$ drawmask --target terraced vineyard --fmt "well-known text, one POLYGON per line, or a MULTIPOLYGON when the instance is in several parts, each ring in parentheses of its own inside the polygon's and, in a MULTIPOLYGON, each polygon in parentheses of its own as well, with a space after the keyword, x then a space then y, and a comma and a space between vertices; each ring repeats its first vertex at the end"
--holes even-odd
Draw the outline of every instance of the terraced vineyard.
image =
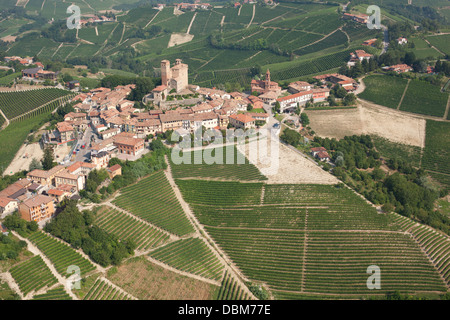
POLYGON ((410 230, 416 240, 426 251, 429 256, 435 264, 436 267, 443 276, 447 285, 450 286, 450 242, 449 238, 439 233, 427 226, 417 225, 410 230))
POLYGON ((84 300, 132 300, 132 297, 108 283, 102 279, 97 279, 96 281, 84 298, 84 300))
POLYGON ((33 296, 33 300, 72 300, 72 299, 62 286, 47 291, 46 293, 38 295, 33 296))
POLYGON ((121 194, 114 202, 114 204, 151 223, 163 229, 180 236, 188 234, 194 231, 192 226, 185 214, 175 195, 173 190, 165 176, 163 171, 159 171, 135 184, 122 189, 121 194))
POLYGON ((137 250, 145 251, 159 246, 166 243, 170 236, 145 223, 124 213, 105 206, 97 213, 95 223, 97 225, 111 234, 117 235, 120 239, 125 240, 133 239, 137 246, 137 250))
POLYGON ((252 164, 234 147, 229 150, 233 150, 233 161, 227 159, 227 152, 232 152, 225 148, 215 148, 214 151, 192 152, 186 153, 179 156, 187 159, 188 163, 174 164, 171 156, 171 167, 174 178, 219 178, 229 180, 266 180, 267 178, 261 174, 257 168, 252 164), (205 158, 206 155, 213 157, 221 160, 223 164, 219 164, 215 163, 211 164, 205 164, 205 158), (245 163, 243 164, 237 164, 241 156, 245 163))
POLYGON ((74 265, 80 268, 81 274, 85 275, 96 268, 90 261, 86 259, 79 253, 67 245, 38 230, 28 238, 51 260, 59 274, 65 277, 69 277, 73 273, 67 273, 68 267, 74 265))
POLYGON ((42 89, 26 91, 16 92, 0 92, 0 108, 5 114, 8 119, 11 119, 25 113, 37 108, 53 100, 70 94, 69 91, 53 88, 48 89, 42 89))
POLYGON ((176 241, 154 251, 153 251, 148 255, 177 269, 197 275, 215 280, 221 279, 224 267, 213 253, 207 246, 202 239, 196 238, 189 238, 176 241))
POLYGON ((227 272, 226 272, 224 277, 222 281, 222 284, 219 291, 217 295, 217 300, 247 300, 249 299, 249 295, 243 290, 235 279, 227 272))
POLYGON ((45 287, 50 287, 58 282, 40 256, 35 256, 28 260, 13 267, 9 271, 16 282, 19 286, 21 292, 25 295, 33 291, 37 291, 45 287))
POLYGON ((245 184, 234 184, 232 194, 226 182, 208 185, 201 181, 178 180, 181 191, 205 229, 219 246, 251 281, 265 283, 275 297, 283 299, 297 299, 314 298, 321 295, 337 298, 358 298, 389 293, 394 291, 431 294, 446 292, 446 285, 431 262, 408 232, 414 224, 410 219, 394 214, 382 214, 348 188, 336 186, 316 185, 267 185, 251 189, 245 184), (371 264, 381 268, 381 290, 368 290, 366 283, 369 276, 366 271, 371 264), (230 202, 222 200, 222 194, 228 194, 230 202), (233 198, 234 193, 245 196, 233 198))

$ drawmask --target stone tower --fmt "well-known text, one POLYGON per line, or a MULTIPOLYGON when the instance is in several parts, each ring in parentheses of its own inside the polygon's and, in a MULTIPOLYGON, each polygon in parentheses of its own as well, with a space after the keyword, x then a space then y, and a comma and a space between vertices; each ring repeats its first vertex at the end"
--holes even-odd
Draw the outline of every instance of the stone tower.
POLYGON ((161 73, 162 85, 166 85, 167 86, 169 81, 172 77, 172 71, 170 67, 170 61, 168 60, 162 60, 161 63, 161 73))
POLYGON ((267 70, 265 80, 265 89, 269 89, 271 80, 270 79, 270 72, 268 68, 267 70))

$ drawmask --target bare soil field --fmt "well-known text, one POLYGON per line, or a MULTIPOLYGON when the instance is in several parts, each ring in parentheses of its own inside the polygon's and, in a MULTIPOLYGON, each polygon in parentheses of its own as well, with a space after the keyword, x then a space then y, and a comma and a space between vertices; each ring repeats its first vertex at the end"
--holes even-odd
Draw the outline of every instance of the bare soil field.
POLYGON ((366 134, 375 134, 395 142, 409 145, 418 146, 423 148, 425 144, 425 130, 426 120, 399 112, 385 108, 375 108, 362 102, 357 109, 325 110, 315 111, 305 110, 310 120, 310 126, 319 136, 324 137, 342 139, 344 136, 366 134))
POLYGON ((108 277, 111 281, 138 299, 147 300, 203 300, 212 299, 215 291, 218 287, 214 286, 210 284, 177 274, 154 264, 142 257, 128 260, 117 268, 117 272, 108 277))
POLYGON ((33 158, 35 158, 39 160, 43 158, 44 153, 39 144, 40 143, 31 143, 33 144, 24 145, 21 147, 15 157, 11 163, 7 168, 4 173, 9 175, 13 174, 22 170, 28 170, 30 165, 33 158))
POLYGON ((168 44, 168 48, 173 47, 173 46, 183 44, 191 41, 194 37, 195 36, 190 34, 184 33, 172 33, 168 44))
POLYGON ((266 183, 273 184, 285 184, 289 183, 296 184, 335 184, 339 182, 334 176, 322 169, 315 163, 304 155, 280 143, 272 148, 270 144, 274 143, 274 139, 270 139, 270 142, 267 142, 267 158, 253 159, 251 155, 255 155, 257 151, 261 149, 257 141, 253 141, 247 144, 248 148, 243 145, 238 145, 238 150, 246 155, 250 162, 254 164, 268 179, 266 183))

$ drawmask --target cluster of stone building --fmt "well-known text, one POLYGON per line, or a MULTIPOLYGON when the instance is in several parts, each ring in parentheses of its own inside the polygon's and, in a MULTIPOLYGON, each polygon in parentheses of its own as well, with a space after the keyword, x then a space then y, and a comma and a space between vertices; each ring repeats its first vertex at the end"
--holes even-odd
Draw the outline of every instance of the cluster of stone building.
MULTIPOLYGON (((92 163, 76 162, 68 167, 58 165, 49 170, 43 170, 37 169, 32 171, 27 174, 27 178, 20 180, 9 186, 0 192, 0 216, 1 218, 16 211, 20 213, 21 217, 26 220, 39 222, 45 220, 54 216, 56 211, 56 205, 65 198, 75 199, 79 199, 78 192, 84 189, 87 178, 90 172, 101 167, 92 163)), ((115 165, 107 169, 109 175, 111 179, 117 175, 121 174, 121 165, 115 165)))

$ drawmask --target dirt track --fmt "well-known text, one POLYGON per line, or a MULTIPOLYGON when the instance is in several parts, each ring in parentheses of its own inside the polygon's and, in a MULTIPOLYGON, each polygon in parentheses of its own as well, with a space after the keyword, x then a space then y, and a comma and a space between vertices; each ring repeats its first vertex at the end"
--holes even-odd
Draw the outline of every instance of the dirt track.
POLYGON ((6 169, 4 173, 9 175, 13 174, 22 170, 28 170, 30 165, 33 158, 35 158, 39 160, 43 158, 44 153, 39 144, 40 143, 34 143, 27 145, 23 145, 19 150, 13 160, 10 164, 6 169), (27 158, 23 158, 25 154, 29 154, 27 158))

